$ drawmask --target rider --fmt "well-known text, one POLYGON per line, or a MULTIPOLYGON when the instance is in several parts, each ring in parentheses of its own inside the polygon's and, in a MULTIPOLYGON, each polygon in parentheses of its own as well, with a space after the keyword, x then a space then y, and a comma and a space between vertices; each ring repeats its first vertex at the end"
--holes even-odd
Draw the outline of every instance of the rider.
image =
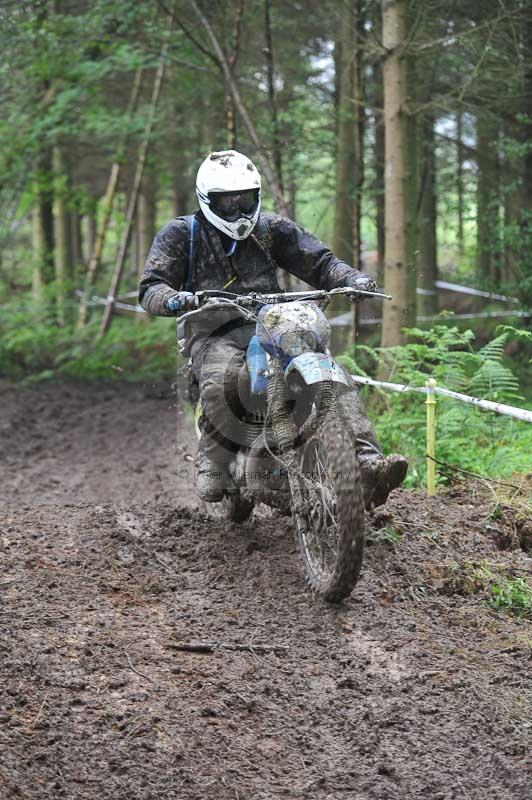
MULTIPOLYGON (((140 283, 139 300, 146 312, 166 316, 174 316, 194 308, 194 290, 223 289, 240 294, 252 292, 278 292, 277 267, 281 268, 314 287, 327 290, 347 286, 371 292, 377 287, 373 278, 340 261, 322 242, 289 219, 275 214, 260 212, 261 194, 261 176, 247 156, 232 150, 210 153, 202 163, 197 174, 196 191, 200 209, 194 214, 192 226, 185 216, 174 219, 161 229, 153 242, 140 283)), ((203 500, 214 502, 221 501, 228 479, 227 466, 233 455, 231 444, 236 441, 224 395, 224 379, 228 369, 242 367, 246 349, 255 327, 239 317, 227 318, 222 323, 207 313, 195 328, 188 346, 204 406, 203 427, 196 459, 196 491, 203 500)), ((383 457, 371 425, 364 412, 354 385, 338 399, 345 419, 352 432, 361 466, 366 506, 381 505, 390 491, 404 481, 408 464, 401 455, 383 457)))

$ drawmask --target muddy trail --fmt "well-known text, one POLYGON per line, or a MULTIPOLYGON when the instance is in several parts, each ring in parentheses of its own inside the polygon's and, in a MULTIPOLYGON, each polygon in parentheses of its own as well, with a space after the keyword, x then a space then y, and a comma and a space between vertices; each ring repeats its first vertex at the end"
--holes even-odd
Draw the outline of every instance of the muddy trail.
POLYGON ((2 384, 0 490, 0 798, 77 798, 85 800, 270 800, 276 798, 331 800, 470 800, 530 798, 530 762, 527 758, 531 732, 530 623, 487 605, 486 567, 522 576, 531 570, 526 527, 505 507, 494 515, 492 499, 477 488, 455 489, 429 500, 421 493, 395 492, 384 510, 373 514, 363 577, 350 600, 335 609, 313 599, 304 586, 288 519, 258 517, 245 526, 218 525, 196 508, 189 472, 194 443, 187 414, 178 408, 169 387, 67 383, 22 390, 2 384))

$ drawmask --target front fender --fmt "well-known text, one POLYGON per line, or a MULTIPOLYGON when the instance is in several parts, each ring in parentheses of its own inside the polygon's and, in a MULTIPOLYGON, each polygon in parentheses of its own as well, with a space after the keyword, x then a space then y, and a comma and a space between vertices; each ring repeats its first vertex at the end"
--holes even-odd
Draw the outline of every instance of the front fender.
POLYGON ((307 352, 291 360, 285 371, 287 377, 294 371, 298 372, 306 383, 309 385, 321 382, 332 382, 349 386, 349 381, 342 367, 329 356, 323 353, 307 352))

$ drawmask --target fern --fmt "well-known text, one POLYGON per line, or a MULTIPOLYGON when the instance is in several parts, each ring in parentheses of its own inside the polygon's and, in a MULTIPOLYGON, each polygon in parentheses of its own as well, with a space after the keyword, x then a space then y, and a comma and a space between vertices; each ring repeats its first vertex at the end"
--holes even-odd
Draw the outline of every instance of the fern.
MULTIPOLYGON (((514 339, 532 343, 532 336, 517 335, 510 325, 497 330, 497 336, 478 350, 473 350, 474 334, 470 331, 463 332, 454 327, 437 325, 430 330, 412 329, 408 331, 410 343, 384 350, 362 346, 342 356, 341 360, 350 371, 366 374, 360 366, 361 359, 368 370, 383 362, 392 373, 391 380, 413 386, 423 386, 428 377, 433 377, 439 385, 473 396, 508 403, 523 402, 518 380, 511 367, 513 363, 505 355, 505 348, 514 339)), ((532 448, 532 426, 469 406, 450 399, 437 398, 437 457, 441 461, 496 478, 528 470, 532 448)), ((375 416, 377 433, 385 452, 402 451, 409 459, 410 464, 407 485, 414 486, 425 481, 425 407, 418 395, 386 393, 386 411, 380 402, 375 416)), ((377 396, 374 390, 365 389, 370 412, 373 399, 377 396)))
POLYGON ((494 339, 489 342, 478 351, 478 355, 482 360, 501 361, 504 355, 504 349, 508 339, 508 333, 502 333, 494 339))
POLYGON ((478 369, 471 378, 470 383, 470 392, 475 396, 496 401, 503 401, 522 400, 523 398, 520 392, 518 380, 513 374, 511 370, 499 362, 494 360, 484 360, 480 365, 478 369))

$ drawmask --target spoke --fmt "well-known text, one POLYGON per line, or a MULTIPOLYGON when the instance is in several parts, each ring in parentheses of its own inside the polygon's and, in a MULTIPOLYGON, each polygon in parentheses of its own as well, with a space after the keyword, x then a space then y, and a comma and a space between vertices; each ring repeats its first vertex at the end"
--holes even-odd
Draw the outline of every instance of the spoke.
POLYGON ((338 534, 335 513, 335 506, 336 496, 333 483, 333 468, 329 462, 326 450, 321 445, 319 440, 313 439, 308 442, 303 452, 301 463, 303 478, 303 493, 308 503, 306 540, 309 553, 318 569, 322 572, 332 572, 335 568, 338 543, 338 534))

